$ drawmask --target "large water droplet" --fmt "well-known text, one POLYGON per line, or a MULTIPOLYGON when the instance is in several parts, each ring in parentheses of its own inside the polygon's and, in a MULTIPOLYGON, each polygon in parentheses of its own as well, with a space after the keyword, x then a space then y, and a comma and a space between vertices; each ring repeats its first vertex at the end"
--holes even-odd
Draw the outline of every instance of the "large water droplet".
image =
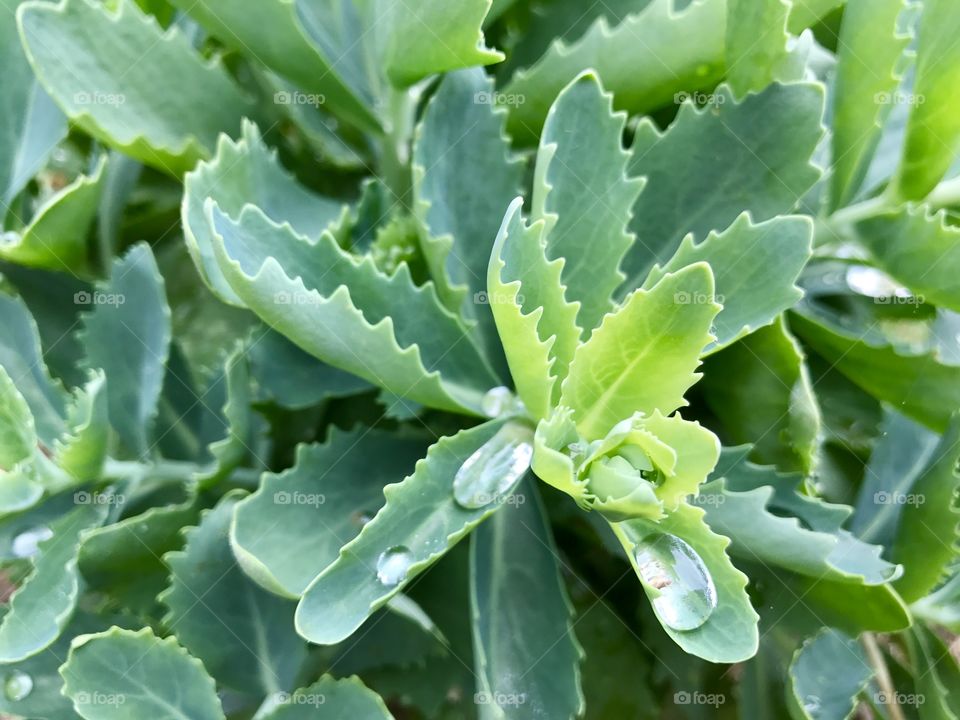
POLYGON ((31 676, 23 672, 16 670, 12 670, 6 677, 4 683, 4 694, 7 700, 15 702, 21 701, 27 697, 33 689, 34 683, 31 676))
POLYGON ((390 587, 396 586, 405 579, 413 560, 412 554, 406 546, 394 546, 383 552, 377 560, 377 578, 384 585, 390 587))
POLYGON ((458 504, 468 509, 482 508, 503 497, 511 490, 530 467, 533 451, 533 430, 518 423, 507 423, 494 436, 468 458, 456 473, 453 486, 454 496, 458 504))
POLYGON ((652 600, 653 607, 660 620, 672 629, 681 631, 692 630, 704 624, 717 604, 716 590, 711 576, 702 559, 690 545, 676 536, 664 533, 649 536, 638 544, 634 552, 639 572, 645 583, 658 591, 660 595, 652 600))
POLYGON ((481 401, 481 410, 489 417, 494 418, 498 417, 510 408, 514 403, 515 397, 508 387, 500 386, 492 389, 485 394, 481 401))
POLYGON ((54 532, 49 528, 44 526, 41 526, 29 529, 17 535, 12 542, 12 551, 15 556, 21 558, 28 558, 34 556, 38 552, 40 543, 52 537, 54 532))

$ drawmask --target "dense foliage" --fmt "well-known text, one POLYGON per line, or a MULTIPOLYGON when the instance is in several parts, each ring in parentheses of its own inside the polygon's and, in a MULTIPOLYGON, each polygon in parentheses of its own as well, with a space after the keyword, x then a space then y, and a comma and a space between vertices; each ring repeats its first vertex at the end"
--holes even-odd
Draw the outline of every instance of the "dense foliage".
POLYGON ((960 718, 960 564, 957 559, 960 399, 960 8, 951 0, 250 0, 12 0, 0 7, 0 187, 4 208, 0 262, 0 553, 7 601, 0 619, 1 713, 38 719, 561 718, 960 718))

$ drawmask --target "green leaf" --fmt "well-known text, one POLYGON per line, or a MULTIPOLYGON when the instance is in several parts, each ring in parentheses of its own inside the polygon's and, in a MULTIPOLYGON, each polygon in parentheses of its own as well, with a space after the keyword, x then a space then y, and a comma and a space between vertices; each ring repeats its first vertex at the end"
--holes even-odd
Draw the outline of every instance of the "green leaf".
POLYGON ((244 346, 238 346, 227 358, 224 371, 227 400, 223 407, 224 436, 209 445, 209 452, 213 459, 212 467, 199 473, 198 479, 203 486, 214 485, 225 478, 251 455, 256 463, 262 464, 250 447, 255 444, 254 433, 256 425, 250 406, 251 396, 249 369, 244 346))
MULTIPOLYGON (((159 488, 148 486, 144 491, 147 502, 154 503, 141 511, 134 509, 130 514, 104 526, 93 529, 84 535, 79 550, 79 566, 86 583, 90 588, 107 594, 122 606, 140 615, 161 615, 156 597, 169 583, 169 569, 162 559, 165 553, 181 548, 183 541, 181 528, 197 523, 200 509, 194 486, 159 488)), ((125 498, 131 505, 138 499, 125 498)))
POLYGON ((179 176, 212 151, 220 131, 236 132, 242 116, 251 112, 252 105, 219 64, 206 62, 191 46, 187 38, 176 28, 163 32, 155 19, 142 13, 130 0, 122 0, 115 13, 89 0, 62 0, 58 5, 46 2, 24 2, 18 15, 26 53, 41 83, 72 122, 104 143, 157 168, 179 176), (79 60, 68 67, 62 60, 64 51, 79 60))
POLYGON ((507 506, 474 532, 471 545, 471 603, 473 618, 474 653, 478 679, 478 701, 481 716, 492 718, 575 718, 583 713, 584 701, 580 685, 580 662, 584 654, 573 632, 572 611, 559 570, 560 559, 536 488, 529 478, 508 500, 507 506))
POLYGON ((695 502, 706 510, 708 524, 717 531, 732 539, 731 552, 742 559, 789 570, 818 580, 867 585, 880 585, 893 579, 900 570, 880 557, 883 548, 860 540, 842 528, 853 512, 848 506, 832 504, 817 498, 801 494, 797 489, 801 477, 780 475, 773 468, 757 466, 746 460, 746 449, 730 449, 723 453, 721 462, 708 483, 702 486, 695 502))
POLYGON ((268 324, 317 357, 397 393, 432 407, 478 414, 482 395, 497 382, 458 318, 442 307, 431 284, 416 288, 405 263, 392 276, 379 272, 369 255, 359 259, 342 250, 331 235, 325 232, 315 244, 286 226, 276 224, 255 207, 247 206, 235 222, 208 200, 209 221, 215 229, 215 248, 220 266, 235 292, 268 324))
POLYGON ((947 363, 937 349, 914 350, 897 346, 875 330, 880 322, 874 321, 867 327, 850 326, 845 317, 818 307, 816 311, 809 305, 800 305, 791 317, 791 327, 807 344, 853 382, 875 397, 890 404, 906 415, 920 421, 935 430, 944 431, 952 415, 960 405, 960 367, 947 363))
POLYGON ((617 422, 639 411, 648 414, 657 409, 666 416, 685 404, 683 395, 700 377, 695 372, 703 348, 713 340, 710 327, 721 307, 714 302, 714 282, 709 266, 704 263, 697 263, 665 277, 650 290, 636 290, 617 311, 607 316, 588 341, 577 349, 569 374, 562 387, 561 403, 574 409, 578 430, 589 440, 602 438, 617 422))
POLYGON ((490 0, 464 0, 452 4, 444 0, 422 0, 416 3, 396 2, 389 0, 376 0, 370 4, 375 13, 375 24, 382 23, 386 29, 385 45, 381 49, 385 75, 395 86, 406 87, 432 74, 480 65, 486 65, 504 60, 504 54, 485 47, 481 26, 490 6, 490 0))
POLYGON ((810 159, 822 137, 823 85, 810 83, 774 84, 758 94, 752 94, 737 103, 727 88, 718 88, 707 107, 699 109, 690 101, 684 102, 674 122, 662 134, 649 119, 641 120, 636 131, 629 174, 646 177, 647 183, 634 209, 630 228, 638 237, 622 266, 627 276, 626 291, 640 286, 654 263, 666 264, 689 232, 699 239, 729 226, 745 211, 758 223, 791 211, 822 174, 810 159))
POLYGON ((238 503, 231 532, 231 542, 238 561, 247 573, 266 589, 288 597, 299 597, 318 574, 337 559, 341 547, 351 541, 382 506, 384 485, 406 476, 423 453, 425 443, 400 438, 380 431, 367 429, 344 432, 334 428, 324 445, 299 445, 294 466, 280 474, 265 474, 257 491, 238 503))
POLYGON ((798 34, 804 29, 812 27, 827 16, 837 8, 845 4, 848 0, 804 0, 800 2, 795 2, 790 13, 788 28, 791 33, 798 34))
POLYGON ((102 494, 77 493, 81 504, 49 525, 53 535, 40 543, 33 564, 32 572, 10 599, 9 609, 0 626, 0 662, 7 663, 19 661, 36 654, 51 645, 60 635, 73 613, 80 593, 81 581, 77 567, 77 558, 82 532, 102 523, 106 516, 109 504, 90 500, 109 498, 102 494))
POLYGON ((514 101, 509 126, 514 137, 536 138, 556 95, 582 71, 592 67, 614 95, 616 108, 634 114, 644 113, 667 104, 681 91, 709 90, 723 77, 726 0, 700 0, 675 13, 673 0, 654 0, 641 10, 628 16, 612 30, 605 16, 601 16, 580 39, 570 44, 561 39, 554 42, 546 53, 531 67, 517 72, 504 90, 504 100, 514 101))
POLYGON ((107 384, 106 388, 108 412, 112 426, 129 449, 142 455, 149 451, 150 426, 155 416, 163 381, 170 340, 170 311, 165 298, 164 284, 149 246, 140 243, 132 248, 121 258, 114 261, 109 280, 97 286, 93 293, 85 293, 76 301, 93 305, 92 312, 85 316, 82 340, 87 352, 87 366, 104 370, 107 384))
MULTIPOLYGON (((732 564, 726 552, 731 540, 713 532, 706 523, 702 509, 683 504, 658 523, 638 519, 611 524, 639 578, 640 573, 634 551, 640 542, 652 533, 670 533, 686 541, 703 560, 716 588, 717 605, 704 624, 694 630, 678 631, 663 625, 664 631, 686 652, 712 662, 739 662, 750 658, 757 652, 758 642, 757 616, 746 593, 747 577, 732 564)), ((657 591, 645 585, 647 595, 657 591)))
POLYGON ((951 0, 925 0, 920 21, 915 81, 912 96, 918 100, 911 107, 901 165, 892 183, 894 196, 910 200, 921 200, 929 194, 945 175, 960 150, 960 113, 955 112, 954 103, 960 88, 960 48, 955 41, 960 32, 960 16, 951 0))
POLYGON ((237 564, 230 546, 228 535, 234 511, 242 496, 241 492, 235 491, 226 495, 214 508, 203 515, 198 526, 187 531, 185 549, 164 556, 171 573, 170 586, 159 598, 169 611, 164 620, 166 626, 175 631, 178 641, 220 682, 242 691, 264 694, 292 689, 306 656, 306 644, 296 633, 292 623, 295 604, 263 590, 247 577, 237 564))
POLYGON ((945 210, 933 215, 927 206, 907 206, 858 223, 856 227, 857 233, 878 265, 891 276, 906 286, 924 301, 960 312, 960 281, 955 268, 960 267, 960 229, 948 223, 949 218, 945 210))
POLYGON ((754 443, 754 457, 766 464, 776 465, 783 470, 798 470, 809 474, 817 463, 821 428, 821 417, 803 352, 781 318, 772 325, 761 329, 708 359, 704 365, 702 386, 707 404, 721 422, 730 442, 735 444, 754 443))
POLYGON ((778 67, 787 55, 788 32, 786 28, 788 15, 792 4, 789 0, 729 0, 727 9, 726 44, 727 81, 737 96, 742 96, 751 91, 760 91, 776 79, 778 67))
POLYGON ((445 77, 428 104, 415 136, 412 163, 415 211, 424 226, 423 252, 445 303, 476 322, 488 356, 496 363, 502 363, 502 350, 489 303, 483 302, 487 287, 487 270, 494 241, 506 208, 520 192, 524 165, 512 155, 504 128, 506 114, 494 106, 493 82, 479 70, 452 72, 445 77))
POLYGON ((635 239, 625 228, 643 184, 640 179, 628 178, 626 169, 630 156, 621 146, 627 115, 613 112, 613 97, 604 90, 594 72, 584 72, 562 90, 548 113, 541 137, 537 158, 531 217, 544 220, 547 255, 552 260, 563 260, 562 280, 569 298, 580 303, 578 323, 590 333, 613 307, 612 296, 625 277, 618 267, 635 239))
POLYGON ((99 477, 107 456, 110 430, 105 388, 105 375, 101 372, 93 372, 84 386, 75 389, 70 404, 67 409, 67 433, 55 443, 54 456, 56 464, 78 481, 88 481, 99 477))
POLYGON ((134 632, 114 627, 105 632, 80 636, 74 640, 65 664, 59 670, 65 682, 64 692, 73 702, 75 711, 86 720, 126 720, 132 717, 169 718, 173 720, 224 720, 224 714, 212 680, 199 660, 192 657, 172 638, 158 639, 148 627, 134 632))
POLYGON ((692 234, 684 237, 672 258, 664 266, 654 265, 643 284, 643 288, 650 288, 668 272, 675 272, 691 264, 702 261, 710 264, 716 282, 717 300, 724 306, 715 323, 716 340, 708 346, 706 353, 713 353, 752 332, 773 322, 778 315, 793 306, 802 296, 802 291, 794 284, 812 252, 813 225, 808 218, 797 216, 782 216, 755 224, 748 213, 743 213, 723 232, 711 231, 701 243, 696 243, 692 234))
POLYGON ((905 63, 904 55, 911 34, 902 31, 900 23, 906 5, 904 0, 849 0, 844 11, 837 51, 838 59, 834 78, 835 90, 833 97, 832 140, 833 172, 830 183, 830 209, 835 210, 849 203, 855 196, 866 176, 872 156, 880 140, 883 125, 892 107, 891 101, 901 81, 905 63))
MULTIPOLYGON (((348 3, 323 3, 292 0, 269 0, 248 6, 221 0, 201 0, 197 2, 174 0, 172 4, 188 14, 210 33, 232 49, 255 59, 293 82, 303 90, 322 98, 323 105, 339 116, 372 131, 379 129, 374 103, 373 91, 364 76, 365 68, 357 63, 357 52, 350 46, 359 44, 362 39, 356 10, 348 3), (332 35, 342 35, 342 47, 329 47, 318 41, 310 31, 320 20, 332 35)), ((282 96, 274 101, 284 102, 282 96)))
POLYGON ((0 257, 23 265, 83 275, 88 275, 92 271, 87 242, 89 230, 96 216, 104 179, 107 156, 103 155, 91 175, 81 175, 41 205, 28 225, 20 231, 4 233, 0 245, 0 257))
POLYGON ((794 656, 789 669, 788 701, 796 712, 798 717, 810 720, 842 720, 851 716, 857 703, 856 697, 865 690, 874 673, 859 643, 835 630, 826 628, 815 636, 807 640, 794 656))
POLYGON ((297 630, 310 641, 319 644, 333 644, 350 636, 374 610, 380 607, 500 506, 496 502, 476 509, 466 509, 455 501, 452 488, 455 475, 466 460, 485 445, 506 422, 495 420, 439 440, 417 464, 415 472, 400 483, 384 488, 386 503, 355 539, 342 548, 339 558, 322 572, 307 589, 296 612, 297 630))
POLYGON ((951 578, 935 591, 911 605, 911 611, 915 616, 929 623, 939 624, 956 633, 960 626, 960 574, 955 573, 951 578))
POLYGON ((38 329, 30 312, 21 299, 0 292, 0 363, 26 402, 34 419, 37 435, 44 446, 50 448, 65 430, 66 394, 60 384, 51 377, 44 362, 38 329))
POLYGON ((576 323, 577 304, 567 302, 561 278, 562 260, 547 261, 543 239, 544 222, 540 221, 527 226, 521 215, 522 201, 519 197, 510 205, 493 248, 487 273, 487 297, 494 315, 517 392, 535 419, 546 418, 559 398, 560 384, 566 376, 582 333, 576 323))
MULTIPOLYGON (((213 160, 200 162, 184 179, 184 190, 181 212, 186 244, 199 272, 213 292, 224 302, 242 306, 242 301, 232 289, 217 264, 213 246, 214 240, 205 216, 204 205, 208 198, 213 198, 222 212, 234 219, 238 219, 245 204, 255 205, 277 223, 289 223, 296 232, 315 241, 331 223, 343 216, 344 204, 317 195, 305 189, 280 164, 275 152, 267 147, 256 125, 246 120, 242 123, 240 140, 234 141, 223 135, 219 139, 213 160)), ((265 4, 279 3, 275 0, 265 4)))
POLYGON ((43 488, 34 475, 32 464, 37 448, 37 440, 34 421, 26 402, 5 370, 0 365, 0 515, 31 508, 43 495, 43 488))
POLYGON ((372 386, 361 378, 328 365, 309 355, 282 335, 266 328, 254 334, 247 352, 250 373, 255 385, 255 393, 257 401, 268 401, 289 409, 301 409, 315 405, 328 398, 344 397, 359 394, 370 390, 372 386))
POLYGON ((0 64, 4 69, 4 90, 0 113, 0 199, 5 209, 12 205, 15 198, 41 168, 52 151, 67 132, 66 119, 38 83, 24 53, 16 23, 16 12, 21 2, 13 2, 0 7, 0 64))
POLYGON ((960 511, 957 507, 957 497, 960 490, 960 415, 954 415, 924 471, 918 476, 905 497, 892 498, 894 502, 907 501, 901 512, 892 551, 893 558, 904 565, 904 575, 896 584, 897 590, 908 603, 924 597, 936 587, 944 577, 958 554, 958 536, 960 532, 960 511))
POLYGON ((263 720, 311 720, 320 714, 338 720, 361 718, 365 720, 392 720, 392 716, 381 698, 374 692, 365 687, 361 680, 355 676, 342 679, 335 679, 326 674, 309 687, 300 689, 291 695, 285 693, 278 699, 278 706, 263 716, 263 720))
POLYGON ((899 702, 903 704, 915 704, 922 709, 920 715, 923 719, 934 718, 946 720, 956 720, 960 715, 960 667, 950 648, 936 633, 920 624, 915 624, 907 634, 909 651, 916 681, 916 694, 912 696, 908 695, 902 699, 896 698, 887 699, 886 702, 899 702))

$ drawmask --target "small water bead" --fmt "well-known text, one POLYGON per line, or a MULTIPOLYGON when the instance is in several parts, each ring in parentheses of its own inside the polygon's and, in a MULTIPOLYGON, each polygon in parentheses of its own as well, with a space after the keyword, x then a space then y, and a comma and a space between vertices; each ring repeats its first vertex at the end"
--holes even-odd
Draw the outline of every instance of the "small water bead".
POLYGON ((481 409, 483 413, 492 418, 498 417, 509 409, 514 403, 515 399, 513 393, 506 387, 500 386, 492 389, 485 394, 481 401, 481 409))
POLYGON ((660 594, 651 601, 657 615, 663 623, 674 630, 685 631, 696 629, 705 623, 717 605, 717 597, 715 585, 703 560, 691 546, 677 536, 665 533, 651 535, 643 540, 635 547, 634 554, 639 572, 645 583, 656 590, 660 594))
POLYGON ((29 529, 17 535, 12 542, 12 551, 15 556, 19 558, 27 558, 35 556, 39 549, 39 544, 47 540, 53 536, 53 532, 50 528, 43 526, 33 528, 29 529))
POLYGON ((377 578, 384 585, 388 587, 394 587, 403 581, 406 577, 410 567, 413 563, 413 555, 407 547, 401 545, 392 547, 382 553, 377 562, 377 578))
POLYGON ((32 692, 34 685, 32 677, 25 673, 17 670, 13 670, 6 676, 4 684, 4 694, 7 700, 15 702, 22 701, 32 692))
POLYGON ((533 453, 533 430, 525 425, 510 422, 506 424, 488 441, 465 461, 455 475, 453 486, 454 497, 457 503, 466 509, 476 509, 484 507, 509 493, 530 467, 533 453))

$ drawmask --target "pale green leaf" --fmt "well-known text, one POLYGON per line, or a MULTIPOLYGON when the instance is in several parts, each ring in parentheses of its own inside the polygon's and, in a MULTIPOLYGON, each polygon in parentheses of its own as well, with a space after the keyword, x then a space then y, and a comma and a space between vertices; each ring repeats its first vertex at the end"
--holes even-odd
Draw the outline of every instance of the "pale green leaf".
POLYGON ((533 66, 517 72, 504 90, 504 101, 513 101, 509 126, 515 137, 536 138, 557 93, 581 72, 589 68, 596 70, 607 90, 614 94, 616 108, 633 113, 644 113, 669 103, 678 92, 711 89, 724 75, 726 0, 697 0, 678 13, 674 9, 674 0, 654 0, 639 12, 629 15, 613 29, 605 16, 600 16, 583 36, 571 44, 557 39, 533 66))
POLYGON ((791 0, 728 0, 726 35, 726 58, 727 70, 726 79, 736 96, 742 96, 749 92, 762 90, 776 78, 778 66, 787 55, 788 34, 786 28, 788 15, 792 5, 791 0))
POLYGON ((906 502, 900 513, 892 554, 893 558, 904 565, 904 576, 895 584, 898 591, 908 603, 922 598, 934 589, 946 575, 958 554, 958 536, 960 532, 960 510, 956 507, 960 485, 960 415, 954 415, 923 472, 916 479, 906 496, 891 497, 891 502, 906 502))
POLYGON ((26 2, 18 13, 26 53, 41 83, 73 122, 99 140, 161 170, 179 176, 213 151, 218 133, 238 131, 242 115, 251 113, 252 105, 219 64, 205 61, 177 28, 163 32, 155 19, 142 13, 130 0, 122 0, 116 12, 86 0, 63 0, 57 5, 47 2, 26 2), (62 61, 65 54, 73 60, 68 66, 62 61))
POLYGON ((793 2, 788 24, 788 28, 791 33, 798 34, 803 30, 814 25, 839 7, 845 4, 848 0, 802 0, 798 2, 793 2))
POLYGON ((170 568, 170 586, 159 598, 169 611, 165 617, 165 625, 175 631, 178 640, 218 681, 236 689, 261 694, 291 690, 306 656, 306 644, 296 633, 293 626, 294 603, 263 590, 244 574, 235 561, 228 537, 233 513, 243 494, 235 490, 223 498, 214 508, 203 515, 198 526, 187 531, 185 549, 167 555, 165 559, 170 568))
POLYGON ((27 226, 21 230, 4 233, 0 239, 0 258, 28 266, 82 275, 90 274, 92 270, 87 242, 89 230, 96 216, 104 179, 107 156, 103 155, 91 175, 81 175, 41 205, 27 226))
POLYGON ((64 694, 72 700, 77 713, 87 720, 128 720, 132 718, 162 718, 166 720, 224 720, 224 714, 213 682, 200 661, 192 657, 172 638, 159 639, 148 626, 135 632, 114 627, 105 632, 80 636, 74 640, 65 663, 59 670, 65 682, 64 694))
POLYGON ((946 211, 932 214, 926 206, 906 206, 857 223, 856 231, 879 266, 891 276, 906 286, 925 302, 960 311, 960 245, 960 228, 949 223, 946 211))
MULTIPOLYGON (((909 651, 916 681, 915 694, 904 694, 903 704, 914 704, 923 709, 919 716, 925 720, 956 720, 960 715, 960 667, 956 658, 938 633, 920 624, 915 624, 907 634, 909 651)), ((899 701, 901 698, 891 698, 885 702, 899 701)))
POLYGON ((952 0, 924 0, 920 22, 917 52, 916 75, 912 94, 917 100, 911 108, 901 166, 892 183, 894 196, 912 200, 922 200, 931 192, 944 176, 960 152, 960 112, 957 112, 956 99, 960 91, 960 45, 955 41, 960 34, 960 16, 952 0))
POLYGON ((509 140, 504 133, 505 113, 495 108, 493 82, 478 69, 447 74, 428 104, 415 136, 412 161, 415 210, 428 235, 422 242, 423 252, 445 302, 476 322, 488 356, 496 363, 502 364, 502 351, 489 304, 484 302, 487 285, 487 269, 495 237, 507 207, 519 195, 523 176, 523 164, 510 153, 509 140))
POLYGON ((791 211, 822 174, 810 161, 822 136, 823 86, 811 83, 773 84, 758 94, 752 94, 737 103, 727 88, 716 89, 707 108, 699 109, 690 101, 684 102, 675 120, 662 134, 649 119, 641 120, 635 135, 629 173, 648 179, 634 209, 630 229, 638 236, 622 267, 628 276, 623 288, 628 291, 642 284, 651 266, 668 262, 688 232, 700 239, 730 226, 742 212, 749 212, 755 222, 762 222, 791 211))
MULTIPOLYGON (((53 535, 40 543, 33 561, 33 569, 31 573, 10 599, 9 609, 0 624, 0 662, 7 663, 19 661, 36 654, 51 644, 58 638, 73 614, 81 590, 81 579, 76 565, 82 532, 102 523, 107 515, 108 503, 92 502, 93 496, 87 493, 79 493, 74 497, 85 501, 49 525, 53 535)), ((100 493, 97 498, 106 498, 100 493)))
POLYGON ((496 502, 476 509, 466 509, 456 502, 452 491, 454 476, 465 461, 491 439, 505 422, 496 420, 439 440, 417 464, 415 472, 400 483, 384 488, 386 503, 355 539, 342 548, 339 558, 308 587, 296 612, 297 630, 310 641, 319 644, 333 644, 350 636, 372 612, 382 605, 499 507, 496 502), (381 582, 377 573, 384 574, 388 582, 381 582))
POLYGON ((83 386, 74 390, 67 412, 67 433, 54 444, 54 456, 56 464, 78 481, 86 481, 98 479, 108 452, 109 432, 109 422, 105 388, 105 375, 101 372, 94 372, 83 386))
POLYGON ((471 539, 471 606, 473 617, 474 652, 478 678, 479 717, 491 720, 498 718, 524 719, 545 717, 570 720, 583 714, 584 701, 580 685, 580 662, 584 654, 573 631, 572 611, 560 573, 559 564, 563 562, 555 545, 537 490, 529 478, 510 498, 507 506, 475 531, 471 539))
POLYGON ((385 75, 395 86, 406 87, 432 74, 480 65, 486 65, 503 60, 504 54, 485 47, 481 26, 490 6, 490 0, 461 0, 453 4, 445 0, 421 0, 417 2, 386 0, 371 0, 369 4, 375 13, 375 23, 386 28, 385 46, 381 48, 385 75))
POLYGON ((935 623, 945 627, 956 633, 960 628, 960 573, 955 573, 951 578, 935 591, 911 605, 911 611, 915 617, 922 619, 930 623, 935 623))
POLYGON ((223 381, 226 386, 226 400, 222 412, 224 428, 224 436, 209 445, 209 453, 213 458, 212 466, 208 469, 201 471, 197 478, 203 486, 213 485, 227 477, 237 467, 252 454, 255 462, 262 464, 250 447, 255 443, 253 435, 256 425, 250 406, 252 399, 248 364, 245 350, 241 345, 226 358, 223 381))
POLYGON ((809 639, 796 651, 789 668, 788 701, 796 712, 798 717, 807 720, 843 720, 853 715, 857 702, 857 697, 865 688, 874 675, 874 671, 859 643, 835 630, 827 628, 809 639))
POLYGON ((381 698, 374 692, 370 690, 355 676, 338 680, 326 675, 308 687, 299 689, 293 695, 285 693, 278 699, 276 707, 263 716, 263 720, 312 720, 320 715, 331 720, 392 720, 392 716, 381 698))
POLYGON ((561 403, 574 409, 578 430, 589 440, 601 438, 618 422, 638 411, 649 414, 657 409, 666 416, 685 404, 683 395, 700 378, 695 372, 703 348, 714 339, 709 329, 721 306, 714 303, 714 281, 707 263, 698 263, 666 276, 650 290, 637 289, 617 311, 607 316, 588 341, 578 348, 562 389, 561 403))
MULTIPOLYGON (((315 0, 267 0, 250 5, 220 0, 201 0, 197 2, 174 0, 173 4, 196 20, 205 29, 229 47, 258 61, 294 83, 302 90, 323 99, 322 103, 338 116, 372 130, 380 128, 374 106, 375 97, 366 77, 359 46, 362 39, 358 13, 349 2, 322 2, 315 0), (310 31, 321 21, 331 34, 341 36, 342 47, 326 46, 315 39, 310 31)), ((285 102, 281 96, 274 101, 285 102)))
POLYGON ((318 574, 337 559, 341 547, 351 541, 384 504, 383 487, 408 475, 425 450, 425 443, 403 439, 380 431, 367 429, 344 432, 334 428, 323 445, 300 445, 294 466, 280 474, 265 474, 257 491, 238 503, 231 531, 231 542, 238 561, 247 573, 268 590, 290 597, 299 597, 318 574))
POLYGON ((833 172, 830 183, 830 204, 833 211, 851 202, 864 180, 873 154, 879 142, 883 125, 889 113, 903 73, 904 54, 911 36, 900 28, 901 17, 906 7, 905 0, 848 0, 844 13, 837 50, 838 60, 834 77, 835 89, 833 97, 832 140, 833 172))
POLYGON ((763 328, 707 359, 703 367, 703 387, 707 404, 722 424, 729 442, 735 444, 754 443, 754 458, 764 463, 778 466, 781 470, 799 470, 809 474, 817 463, 821 429, 821 415, 803 352, 781 318, 772 325, 763 328))
POLYGON ((700 486, 714 468, 720 455, 720 442, 713 433, 696 422, 685 421, 677 413, 666 418, 658 409, 643 420, 642 429, 676 452, 676 464, 670 468, 659 467, 665 476, 654 491, 667 512, 673 512, 685 497, 698 494, 700 486))
POLYGON ((215 245, 219 266, 236 292, 265 322, 315 356, 392 391, 432 407, 479 413, 480 398, 497 381, 461 322, 441 305, 432 285, 415 286, 405 263, 392 276, 381 273, 368 255, 360 259, 342 250, 329 232, 313 243, 286 225, 278 225, 253 206, 246 206, 238 221, 228 218, 208 199, 208 220, 215 229, 215 245))
POLYGON ((757 329, 770 324, 780 313, 794 305, 802 296, 802 291, 794 284, 811 254, 813 226, 809 219, 798 216, 781 216, 755 225, 748 213, 743 213, 723 232, 711 231, 699 245, 691 234, 685 237, 671 259, 662 267, 654 265, 642 286, 649 289, 668 272, 674 272, 695 262, 704 261, 710 265, 716 282, 717 300, 724 306, 715 323, 716 340, 706 349, 707 353, 715 352, 757 329))
POLYGON ((643 181, 627 177, 626 168, 631 156, 622 147, 626 115, 612 112, 613 96, 605 92, 595 73, 587 72, 580 75, 562 90, 548 113, 541 137, 537 157, 531 217, 544 220, 547 257, 553 260, 563 259, 562 278, 569 299, 580 303, 578 319, 588 336, 614 304, 612 297, 624 278, 619 267, 635 238, 625 230, 632 209, 643 186, 643 181))
MULTIPOLYGON (((706 523, 702 509, 683 504, 658 523, 639 519, 610 524, 626 552, 631 564, 639 576, 635 552, 637 545, 648 536, 655 533, 670 533, 686 541, 703 560, 716 588, 717 605, 704 624, 694 630, 678 631, 663 625, 664 631, 686 652, 711 662, 722 663, 740 662, 754 656, 758 647, 758 617, 746 592, 748 578, 732 564, 727 554, 729 539, 712 531, 706 523)), ((649 594, 658 591, 645 585, 644 590, 649 594)))
POLYGON ((494 245, 487 274, 487 298, 494 315, 515 386, 521 399, 535 419, 546 418, 559 397, 560 384, 566 376, 582 333, 576 324, 577 304, 567 302, 561 278, 563 260, 548 261, 545 252, 542 220, 527 226, 521 216, 522 200, 518 198, 510 205, 494 245))
POLYGON ((255 205, 277 223, 287 222, 300 234, 314 240, 332 223, 342 217, 345 208, 342 203, 316 195, 302 187, 280 164, 275 152, 266 146, 255 124, 244 120, 240 140, 234 141, 224 135, 219 138, 215 155, 212 160, 199 163, 196 168, 185 176, 181 215, 187 247, 200 273, 215 294, 224 302, 242 306, 242 302, 232 289, 217 264, 213 248, 213 239, 204 212, 204 203, 211 197, 226 215, 236 220, 246 204, 255 205))
POLYGON ((33 418, 29 407, 5 368, 0 365, 0 467, 5 472, 20 462, 33 456, 37 446, 37 437, 33 418))
POLYGON ((83 341, 89 367, 102 369, 105 373, 108 414, 112 425, 130 451, 143 455, 149 450, 150 426, 155 416, 163 381, 170 340, 170 312, 165 295, 164 284, 149 246, 142 243, 133 247, 113 263, 110 278, 90 293, 82 293, 77 302, 92 305, 92 310, 84 319, 83 341))

